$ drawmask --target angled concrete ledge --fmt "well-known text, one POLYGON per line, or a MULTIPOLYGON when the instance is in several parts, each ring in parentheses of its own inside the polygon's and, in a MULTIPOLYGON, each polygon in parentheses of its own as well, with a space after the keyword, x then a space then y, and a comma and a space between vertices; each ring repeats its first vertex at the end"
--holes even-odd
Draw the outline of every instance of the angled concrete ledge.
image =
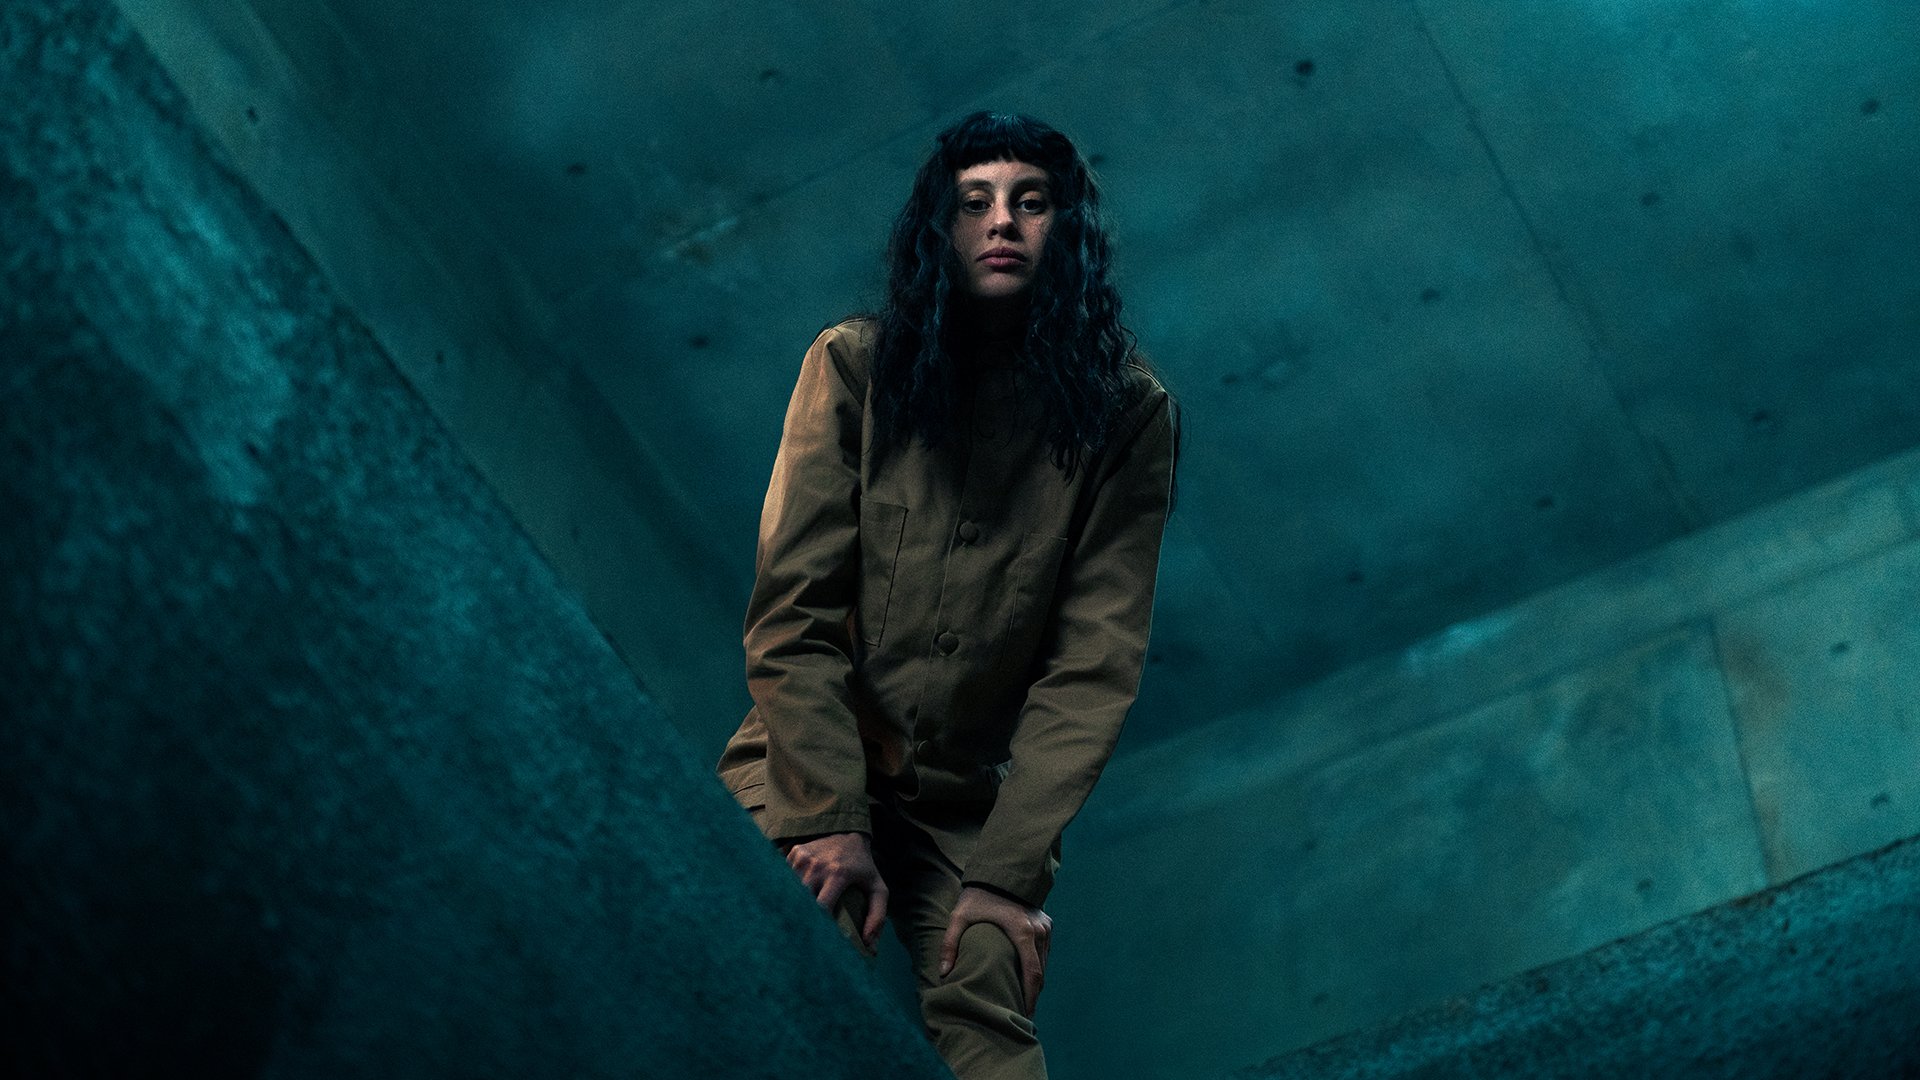
POLYGON ((1156 826, 1172 813, 1193 813, 1244 797, 1303 767, 1340 758, 1473 708, 1605 661, 1668 633, 1742 610, 1754 601, 1920 542, 1920 449, 1907 451, 1429 636, 1405 649, 1373 657, 1259 707, 1235 713, 1116 760, 1098 798, 1083 816, 1078 836, 1124 834, 1156 826), (1201 778, 1170 789, 1165 777, 1201 778))
POLYGON ((1432 1006, 1376 1028, 1322 1043, 1231 1074, 1234 1080, 1409 1080, 1445 1077, 1900 1077, 1920 1074, 1920 836, 1432 1006))

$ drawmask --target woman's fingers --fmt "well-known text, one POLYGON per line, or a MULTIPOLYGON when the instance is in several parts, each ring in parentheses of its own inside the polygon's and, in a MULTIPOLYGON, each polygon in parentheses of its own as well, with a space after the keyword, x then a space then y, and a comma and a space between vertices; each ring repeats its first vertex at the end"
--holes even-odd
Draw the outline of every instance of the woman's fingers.
POLYGON ((945 979, 956 964, 959 941, 966 927, 976 923, 988 923, 1002 931, 1014 947, 1020 970, 1024 1012, 1031 1017, 1044 984, 1045 970, 1050 949, 1052 921, 1043 911, 1023 905, 997 894, 967 886, 955 905, 940 947, 939 975, 945 979))
POLYGON ((940 955, 939 974, 943 979, 949 974, 955 963, 959 938, 965 927, 962 913, 957 906, 945 933, 941 946, 940 955))
POLYGON ((1023 940, 1016 940, 1022 971, 1022 981, 1026 1016, 1031 1017, 1035 1010, 1038 996, 1044 983, 1044 962, 1030 928, 1028 933, 1022 936, 1023 940))
POLYGON ((850 889, 867 897, 867 909, 861 932, 863 942, 871 948, 885 919, 888 889, 872 857, 870 842, 863 833, 830 834, 790 846, 786 852, 789 865, 824 909, 832 914, 850 889))
POLYGON ((867 919, 863 931, 863 938, 868 946, 872 947, 885 920, 889 891, 883 880, 876 874, 867 885, 868 903, 867 919))
POLYGON ((820 886, 815 889, 815 894, 821 906, 831 914, 834 910, 847 886, 847 880, 841 875, 827 875, 820 886))

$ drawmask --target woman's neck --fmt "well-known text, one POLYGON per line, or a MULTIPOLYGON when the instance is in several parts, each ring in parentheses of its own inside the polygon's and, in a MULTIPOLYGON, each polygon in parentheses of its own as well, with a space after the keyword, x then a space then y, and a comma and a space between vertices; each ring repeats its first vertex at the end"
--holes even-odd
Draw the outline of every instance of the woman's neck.
POLYGON ((955 296, 953 326, 961 340, 999 340, 1016 339, 1023 336, 1028 316, 1028 296, 1024 292, 1004 297, 982 298, 964 294, 955 296))

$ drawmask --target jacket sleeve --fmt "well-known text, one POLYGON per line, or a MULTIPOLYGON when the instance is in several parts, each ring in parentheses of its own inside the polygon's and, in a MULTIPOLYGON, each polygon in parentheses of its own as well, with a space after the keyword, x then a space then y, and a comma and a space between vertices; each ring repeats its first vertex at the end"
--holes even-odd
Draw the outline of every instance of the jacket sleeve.
POLYGON ((858 594, 859 512, 863 416, 867 371, 847 329, 835 326, 822 332, 806 353, 785 418, 780 446, 764 503, 757 545, 756 575, 744 628, 748 689, 767 731, 764 832, 773 839, 846 831, 870 832, 864 755, 851 703, 852 644, 848 618, 858 594))
POLYGON ((1171 404, 1157 384, 1142 409, 1146 417, 1107 459, 1086 520, 1063 570, 1048 656, 1027 695, 1010 744, 1011 764, 963 873, 963 879, 1039 907, 1052 887, 1055 847, 1065 827, 1079 811, 1108 760, 1137 691, 1146 651, 1159 552, 1170 500, 1175 438, 1171 404))

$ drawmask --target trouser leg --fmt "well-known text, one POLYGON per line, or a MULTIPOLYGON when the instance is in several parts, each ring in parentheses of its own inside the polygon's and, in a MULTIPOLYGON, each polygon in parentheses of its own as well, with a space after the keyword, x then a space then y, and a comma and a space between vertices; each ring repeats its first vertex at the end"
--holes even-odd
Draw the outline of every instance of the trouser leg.
POLYGON ((1045 1059, 1032 1022, 1024 1015, 1019 959, 1010 940, 996 925, 974 924, 961 933, 954 970, 944 979, 939 976, 940 947, 961 888, 959 872, 923 831, 878 807, 874 823, 876 856, 891 893, 888 913, 913 962, 924 1022, 938 1050, 960 1080, 1045 1080, 1045 1059))
MULTIPOLYGON (((922 1018, 937 1050, 960 1080, 1046 1080, 1045 1058, 1032 1022, 1024 1015, 1019 960, 1012 943, 996 925, 978 924, 966 928, 960 939, 954 968, 944 980, 939 974, 940 949, 952 910, 961 890, 960 873, 924 832, 882 805, 873 807, 873 856, 890 890, 888 916, 911 959, 918 988, 922 1018)), ((866 894, 849 890, 839 904, 834 917, 843 934, 871 960, 876 953, 864 945, 859 932, 868 912, 866 894)))

